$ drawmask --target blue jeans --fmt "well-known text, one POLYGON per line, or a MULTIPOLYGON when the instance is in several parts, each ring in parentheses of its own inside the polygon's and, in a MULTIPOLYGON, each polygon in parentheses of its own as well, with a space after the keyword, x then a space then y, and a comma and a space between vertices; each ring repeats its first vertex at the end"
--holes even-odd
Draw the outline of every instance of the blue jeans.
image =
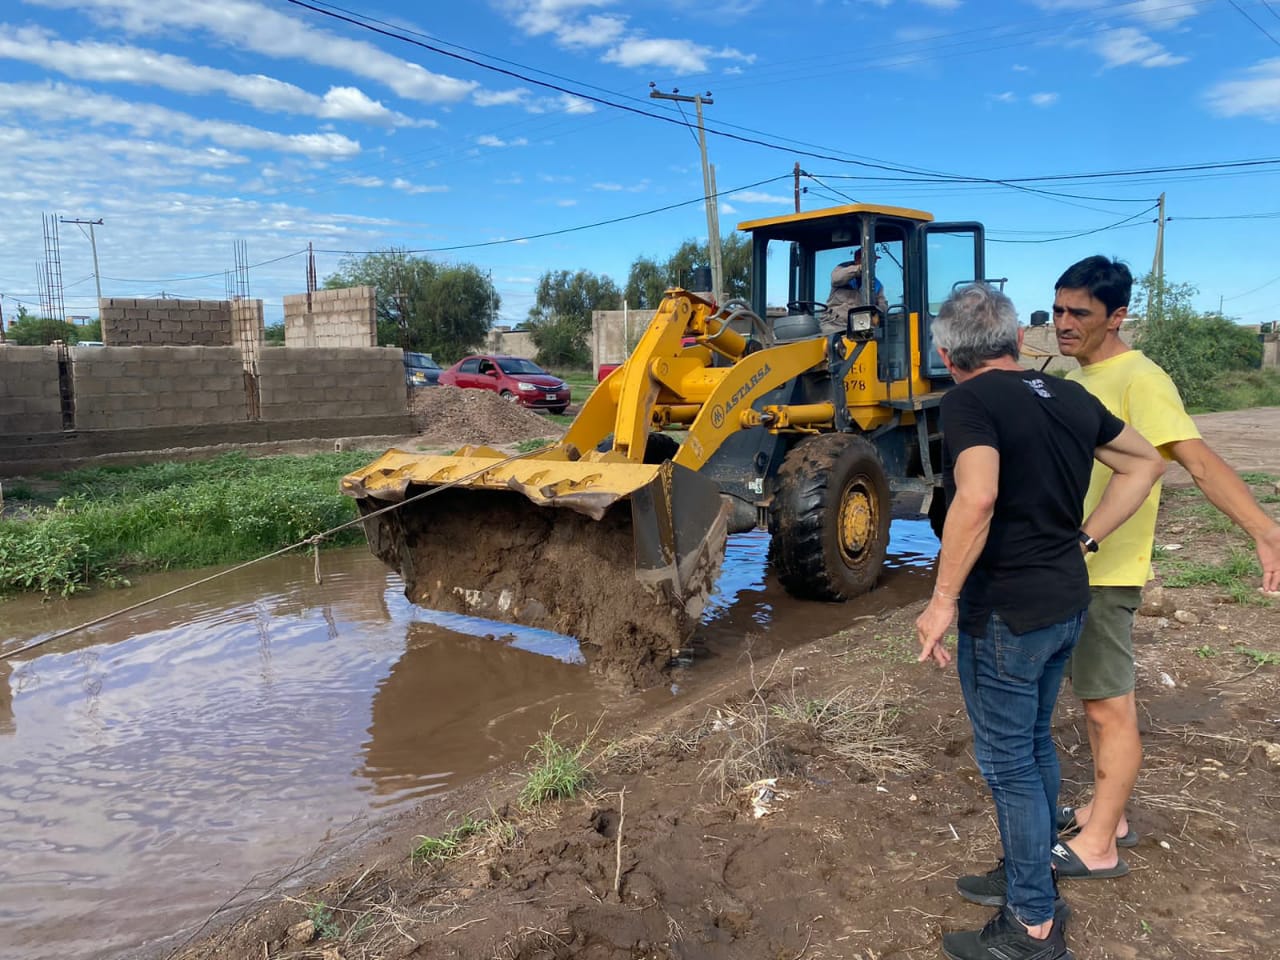
POLYGON ((957 668, 965 703, 973 727, 975 754, 980 770, 992 791, 1005 858, 1008 906, 1024 924, 1035 925, 1053 918, 1055 893, 1050 864, 1052 846, 1057 842, 1056 815, 1060 777, 1057 753, 1051 734, 1051 720, 1067 661, 1079 636, 1087 611, 1081 611, 1063 622, 1018 635, 998 615, 991 613, 984 635, 959 634, 957 668))

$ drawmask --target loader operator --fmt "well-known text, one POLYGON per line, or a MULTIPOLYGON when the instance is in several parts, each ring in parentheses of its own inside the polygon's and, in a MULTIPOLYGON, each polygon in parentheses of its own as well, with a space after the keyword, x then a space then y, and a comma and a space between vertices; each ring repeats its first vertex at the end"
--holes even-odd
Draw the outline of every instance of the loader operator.
MULTIPOLYGON (((860 247, 855 253, 853 259, 839 263, 831 272, 831 290, 826 301, 827 308, 821 319, 821 329, 824 334, 843 332, 847 329, 850 308, 869 304, 862 286, 862 251, 860 247)), ((888 307, 883 285, 879 280, 874 280, 875 304, 882 314, 887 311, 888 307)))

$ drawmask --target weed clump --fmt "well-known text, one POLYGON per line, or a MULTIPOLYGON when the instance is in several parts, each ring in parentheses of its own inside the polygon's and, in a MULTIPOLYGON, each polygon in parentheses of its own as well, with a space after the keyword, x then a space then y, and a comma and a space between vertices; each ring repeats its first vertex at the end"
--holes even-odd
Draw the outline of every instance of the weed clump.
POLYGON ((555 737, 555 729, 564 718, 556 715, 552 721, 551 728, 543 733, 528 753, 536 759, 519 796, 519 804, 527 809, 550 800, 573 798, 590 782, 591 774, 582 758, 592 740, 590 735, 575 747, 568 746, 555 737))

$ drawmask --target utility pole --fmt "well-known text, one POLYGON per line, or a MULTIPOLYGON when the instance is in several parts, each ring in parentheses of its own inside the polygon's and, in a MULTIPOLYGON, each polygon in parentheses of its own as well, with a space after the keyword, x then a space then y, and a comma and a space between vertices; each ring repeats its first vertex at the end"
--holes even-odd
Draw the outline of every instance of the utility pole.
POLYGON ((702 109, 703 104, 713 104, 710 91, 703 95, 679 95, 677 87, 669 94, 656 90, 656 84, 651 82, 650 98, 695 104, 698 123, 698 136, 704 185, 708 231, 709 256, 712 274, 713 299, 719 304, 722 296, 723 286, 721 243, 718 222, 718 200, 715 194, 714 181, 714 168, 708 164, 705 132, 702 109))
POLYGON ((1158 204, 1158 224, 1157 237, 1152 272, 1155 277, 1158 315, 1163 318, 1164 296, 1164 236, 1166 217, 1166 196, 1164 192, 1159 195, 1158 204))
POLYGON ((102 298, 98 259, 96 248, 96 240, 94 230, 94 225, 103 225, 104 221, 101 217, 95 220, 81 219, 64 219, 60 218, 60 222, 66 224, 74 224, 82 226, 86 225, 90 228, 88 235, 90 240, 93 260, 93 266, 97 297, 100 302, 102 298))
POLYGON ((802 174, 800 163, 797 161, 794 166, 794 202, 795 212, 799 213, 801 204, 800 199, 801 195, 800 184, 801 172, 802 174))

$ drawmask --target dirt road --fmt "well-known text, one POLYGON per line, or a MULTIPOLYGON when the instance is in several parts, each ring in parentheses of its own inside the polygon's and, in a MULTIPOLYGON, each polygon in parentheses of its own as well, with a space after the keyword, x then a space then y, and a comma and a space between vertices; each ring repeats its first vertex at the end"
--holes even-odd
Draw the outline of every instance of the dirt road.
MULTIPOLYGON (((529 770, 512 767, 420 811, 333 872, 328 883, 284 896, 181 954, 185 958, 569 958, 700 958, 888 960, 937 956, 940 933, 981 925, 989 914, 954 895, 955 876, 991 867, 1000 851, 989 796, 971 756, 971 740, 954 674, 915 664, 912 624, 924 601, 864 617, 852 603, 840 632, 754 663, 749 656, 690 704, 651 697, 651 724, 613 729, 607 716, 583 748, 592 782, 577 797, 525 809, 515 802, 529 770), (485 823, 440 862, 411 862, 408 852, 425 836, 448 836, 468 813, 485 823)), ((1076 910, 1067 934, 1077 957, 1092 960, 1189 960, 1211 956, 1273 960, 1280 911, 1280 605, 1258 595, 1247 542, 1175 476, 1166 494, 1157 535, 1159 595, 1136 626, 1140 719, 1147 753, 1131 816, 1142 841, 1124 854, 1132 871, 1119 881, 1064 881, 1063 893, 1076 910)), ((1280 411, 1198 417, 1206 436, 1240 469, 1273 475, 1252 488, 1275 513, 1280 469, 1280 411)), ((1064 758, 1063 802, 1075 802, 1090 777, 1088 742, 1080 705, 1065 691, 1054 729, 1064 758)), ((588 736, 586 718, 561 725, 555 735, 571 745, 588 736)))

